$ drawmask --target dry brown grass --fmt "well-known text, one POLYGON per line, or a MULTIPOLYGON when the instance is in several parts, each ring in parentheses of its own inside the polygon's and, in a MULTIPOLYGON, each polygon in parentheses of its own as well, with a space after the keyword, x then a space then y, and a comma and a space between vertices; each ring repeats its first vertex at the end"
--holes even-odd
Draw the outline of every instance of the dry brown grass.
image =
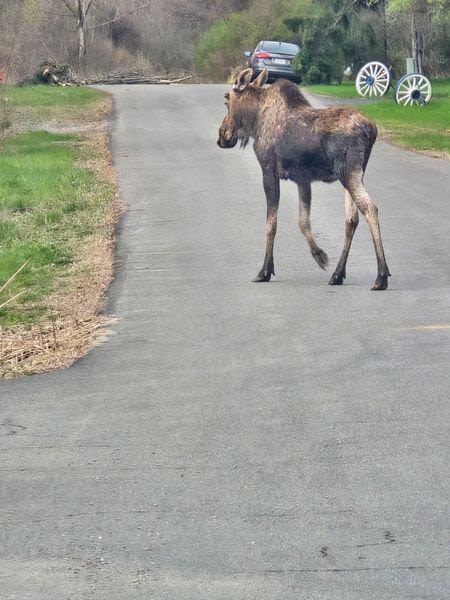
MULTIPOLYGON (((52 296, 48 298, 47 304, 50 310, 51 317, 29 328, 21 326, 0 330, 0 378, 10 378, 22 375, 66 368, 107 337, 108 333, 107 327, 113 320, 101 314, 104 303, 105 294, 113 277, 114 264, 115 230, 121 212, 116 193, 116 202, 108 207, 102 226, 91 236, 85 240, 76 257, 67 276, 52 296)), ((116 179, 111 159, 106 118, 112 109, 112 101, 109 97, 96 112, 94 122, 91 112, 83 130, 92 129, 88 134, 88 143, 92 149, 92 156, 97 157, 83 164, 96 171, 98 175, 114 185, 117 191, 116 179)), ((66 126, 61 121, 61 130, 66 126)))

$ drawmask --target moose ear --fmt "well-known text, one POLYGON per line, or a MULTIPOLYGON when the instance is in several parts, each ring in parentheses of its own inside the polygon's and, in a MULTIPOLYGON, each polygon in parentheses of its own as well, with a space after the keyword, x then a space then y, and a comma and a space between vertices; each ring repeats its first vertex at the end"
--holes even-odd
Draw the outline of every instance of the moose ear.
POLYGON ((268 70, 266 69, 265 68, 251 84, 254 87, 261 87, 267 82, 268 78, 268 70))
POLYGON ((251 81, 253 73, 252 69, 248 68, 241 72, 236 79, 233 88, 234 90, 243 91, 248 85, 251 81))

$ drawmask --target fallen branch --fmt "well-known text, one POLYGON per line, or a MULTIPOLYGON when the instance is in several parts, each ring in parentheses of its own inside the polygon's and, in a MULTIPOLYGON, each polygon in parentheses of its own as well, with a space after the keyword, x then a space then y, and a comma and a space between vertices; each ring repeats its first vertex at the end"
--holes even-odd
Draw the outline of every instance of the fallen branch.
POLYGON ((87 84, 99 85, 100 84, 107 85, 130 84, 128 85, 138 84, 168 85, 172 83, 180 83, 191 79, 198 76, 195 74, 189 74, 182 76, 172 75, 156 76, 142 75, 133 73, 131 74, 112 74, 86 80, 87 84))
POLYGON ((36 83, 45 83, 59 86, 88 85, 117 85, 121 84, 128 85, 138 84, 149 85, 168 85, 174 83, 181 83, 199 76, 198 75, 183 71, 167 72, 163 75, 154 74, 148 71, 141 71, 137 70, 131 66, 123 67, 116 71, 111 73, 100 73, 85 80, 80 80, 75 74, 69 65, 61 65, 51 61, 47 61, 42 63, 38 70, 33 76, 29 77, 22 82, 23 84, 36 83))
POLYGON ((29 262, 28 260, 12 275, 0 289, 0 295, 7 287, 15 278, 25 267, 28 263, 29 262))
POLYGON ((195 77, 197 77, 199 76, 195 74, 191 74, 177 79, 165 80, 161 80, 161 83, 178 83, 186 81, 195 77))
POLYGON ((10 303, 25 293, 25 290, 23 290, 12 297, 6 301, 0 304, 0 309, 2 309, 10 303))

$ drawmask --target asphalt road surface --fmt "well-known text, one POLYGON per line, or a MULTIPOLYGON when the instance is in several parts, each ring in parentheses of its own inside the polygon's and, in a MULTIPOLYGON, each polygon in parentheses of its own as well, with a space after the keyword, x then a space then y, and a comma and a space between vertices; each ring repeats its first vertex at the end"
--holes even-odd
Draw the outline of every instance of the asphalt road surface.
MULTIPOLYGON (((217 128, 224 114, 222 86, 179 86, 113 87, 116 109, 112 127, 112 146, 127 212, 121 226, 116 280, 110 290, 108 311, 118 317, 109 341, 64 372, 1 383, 0 592, 1 600, 286 600, 445 599, 450 597, 449 492, 450 300, 450 163, 376 144, 365 182, 379 208, 384 242, 392 277, 387 292, 370 292, 376 273, 376 262, 366 223, 361 222, 352 248, 345 286, 328 287, 328 274, 317 268, 297 227, 296 186, 284 183, 275 251, 276 278, 269 284, 251 284, 263 260, 265 208, 260 171, 252 150, 221 150, 216 146, 217 128)), ((338 184, 313 186, 312 226, 334 268, 343 244, 343 192, 338 184)))

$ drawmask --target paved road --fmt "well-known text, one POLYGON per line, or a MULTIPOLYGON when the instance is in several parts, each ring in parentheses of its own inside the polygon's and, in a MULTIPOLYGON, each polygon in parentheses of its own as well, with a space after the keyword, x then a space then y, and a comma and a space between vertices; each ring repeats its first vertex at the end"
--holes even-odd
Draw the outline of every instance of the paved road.
MULTIPOLYGON (((450 363, 450 164, 377 144, 367 175, 368 187, 380 209, 386 251, 393 276, 387 293, 370 292, 377 268, 366 224, 359 226, 349 264, 347 284, 340 288, 326 286, 329 275, 318 269, 297 229, 295 185, 284 184, 275 260, 278 278, 270 284, 251 284, 262 262, 265 210, 259 170, 251 150, 219 150, 215 145, 217 128, 224 111, 221 86, 115 87, 116 114, 113 125, 113 151, 128 211, 122 223, 118 253, 118 276, 110 292, 109 311, 120 318, 109 341, 65 372, 1 383, 0 598, 11 600, 283 600, 448 599, 450 576, 448 491, 450 363)), ((315 185, 312 226, 334 265, 343 241, 343 193, 336 185, 315 185)))

